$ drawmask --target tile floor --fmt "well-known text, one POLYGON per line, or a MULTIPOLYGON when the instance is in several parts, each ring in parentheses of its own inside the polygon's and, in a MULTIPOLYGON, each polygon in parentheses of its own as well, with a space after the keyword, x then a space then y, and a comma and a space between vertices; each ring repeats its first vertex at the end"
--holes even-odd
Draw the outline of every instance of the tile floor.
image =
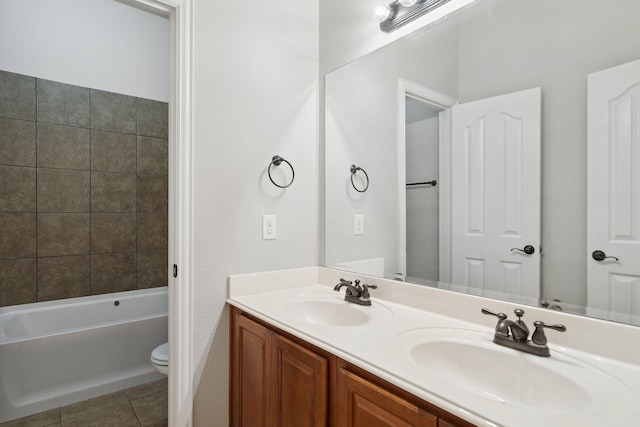
POLYGON ((80 402, 74 404, 5 423, 0 423, 0 427, 160 427, 167 426, 168 401, 167 378, 157 381, 137 386, 121 391, 80 402))

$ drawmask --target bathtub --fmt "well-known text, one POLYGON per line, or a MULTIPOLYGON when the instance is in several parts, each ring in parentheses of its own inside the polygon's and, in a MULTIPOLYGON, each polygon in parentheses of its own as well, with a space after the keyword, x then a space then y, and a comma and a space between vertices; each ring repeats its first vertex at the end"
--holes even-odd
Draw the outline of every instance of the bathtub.
POLYGON ((162 378, 154 369, 150 361, 150 354, 154 347, 167 341, 168 325, 168 298, 167 287, 157 288, 29 304, 0 308, 0 423, 162 378))

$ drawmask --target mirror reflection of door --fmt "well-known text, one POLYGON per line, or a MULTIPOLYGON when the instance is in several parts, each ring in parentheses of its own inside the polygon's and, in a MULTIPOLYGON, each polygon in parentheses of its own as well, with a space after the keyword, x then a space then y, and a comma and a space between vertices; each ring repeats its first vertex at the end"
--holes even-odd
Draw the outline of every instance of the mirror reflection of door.
POLYGON ((640 71, 640 60, 629 63, 588 75, 588 185, 587 282, 588 314, 603 318, 640 325, 640 71), (595 251, 602 251, 599 257, 595 251))
POLYGON ((412 84, 412 89, 422 91, 419 97, 401 89, 404 115, 403 146, 404 194, 404 245, 400 245, 400 259, 405 258, 405 280, 439 287, 438 281, 450 283, 451 288, 486 296, 503 298, 507 295, 518 295, 520 301, 537 305, 540 295, 540 280, 541 90, 537 88, 462 104, 437 92, 412 84))
POLYGON ((406 280, 414 283, 431 284, 439 280, 439 176, 439 114, 441 109, 409 97, 405 97, 405 131, 406 221, 406 280))
POLYGON ((503 297, 507 295, 517 295, 535 305, 540 297, 540 228, 541 89, 537 88, 457 105, 452 108, 452 146, 451 155, 452 231, 451 280, 454 284, 468 287, 467 291, 491 297, 503 297))

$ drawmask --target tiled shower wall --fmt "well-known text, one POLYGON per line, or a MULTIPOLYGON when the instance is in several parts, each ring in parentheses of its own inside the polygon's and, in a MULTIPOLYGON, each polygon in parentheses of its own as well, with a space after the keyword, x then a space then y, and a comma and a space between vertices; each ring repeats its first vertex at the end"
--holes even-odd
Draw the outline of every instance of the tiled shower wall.
POLYGON ((160 102, 50 81, 23 75, 0 71, 0 306, 19 304, 161 286, 167 285, 168 147, 168 104, 160 102))

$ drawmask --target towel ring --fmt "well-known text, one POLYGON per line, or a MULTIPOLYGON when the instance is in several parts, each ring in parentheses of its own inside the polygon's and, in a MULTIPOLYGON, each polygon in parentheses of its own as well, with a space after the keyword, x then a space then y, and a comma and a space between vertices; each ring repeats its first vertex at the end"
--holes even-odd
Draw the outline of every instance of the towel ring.
POLYGON ((274 155, 268 167, 268 174, 269 178, 274 185, 280 188, 286 188, 290 186, 293 182, 295 177, 295 172, 293 167, 290 162, 283 158, 278 155, 274 155), (280 166, 283 161, 290 167, 292 174, 291 180, 288 184, 284 185, 280 185, 275 182, 271 175, 271 165, 280 166))
POLYGON ((359 192, 362 193, 366 192, 369 186, 369 180, 368 175, 364 169, 360 167, 355 165, 351 165, 350 169, 351 173, 351 183, 354 189, 359 192), (366 184, 365 188, 361 190, 356 187, 353 180, 354 175, 356 174, 358 170, 362 171, 364 174, 366 178, 366 184))

